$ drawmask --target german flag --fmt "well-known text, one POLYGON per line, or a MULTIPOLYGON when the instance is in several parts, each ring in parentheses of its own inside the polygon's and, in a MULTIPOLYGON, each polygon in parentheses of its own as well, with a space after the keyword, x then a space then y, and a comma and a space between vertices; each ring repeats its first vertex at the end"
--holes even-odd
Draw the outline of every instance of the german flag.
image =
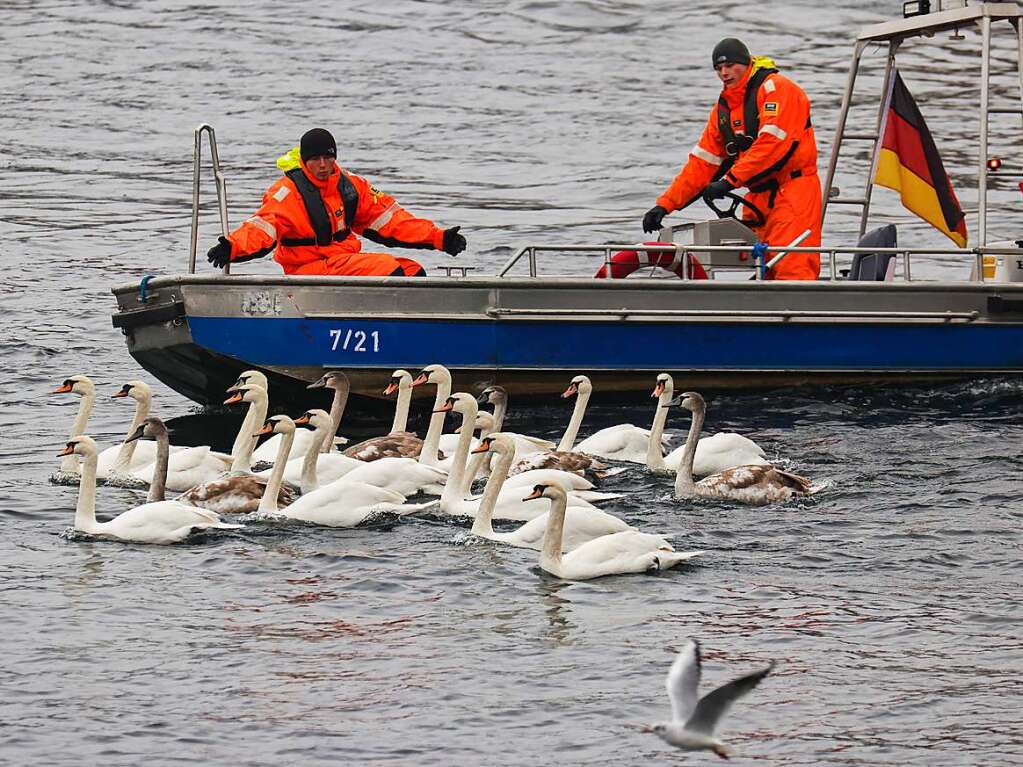
POLYGON ((898 191, 904 206, 934 226, 961 247, 966 247, 967 233, 964 214, 946 173, 936 146, 916 103, 904 83, 899 73, 895 72, 890 93, 882 144, 874 183, 898 191))

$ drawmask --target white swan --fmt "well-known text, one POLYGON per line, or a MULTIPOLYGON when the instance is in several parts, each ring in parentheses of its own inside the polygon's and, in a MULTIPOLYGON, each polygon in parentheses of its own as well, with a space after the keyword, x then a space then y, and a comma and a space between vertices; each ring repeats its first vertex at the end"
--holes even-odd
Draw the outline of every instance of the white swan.
MULTIPOLYGON (((155 460, 155 445, 147 444, 136 453, 137 443, 125 443, 107 448, 99 452, 97 464, 97 478, 105 480, 113 473, 126 473, 150 464, 155 460)), ((81 398, 78 411, 69 434, 70 438, 83 434, 95 405, 97 395, 95 386, 89 377, 82 373, 64 380, 54 393, 73 393, 81 398)), ((148 386, 142 381, 132 381, 111 397, 118 398, 131 395, 137 402, 135 415, 127 433, 131 435, 148 414, 151 401, 151 394, 148 386), (132 384, 140 384, 139 388, 131 393, 132 384)), ((63 458, 59 472, 52 477, 53 481, 75 482, 80 474, 80 466, 74 454, 69 454, 63 458)))
MULTIPOLYGON (((330 438, 331 431, 334 427, 333 419, 326 411, 319 409, 307 410, 303 415, 293 421, 295 425, 310 425, 314 427, 312 432, 296 430, 290 453, 295 453, 299 444, 298 434, 313 433, 313 439, 303 439, 304 454, 288 460, 284 468, 283 481, 291 485, 298 486, 303 494, 310 492, 320 486, 337 480, 366 463, 337 452, 324 453, 319 450, 319 445, 330 438)), ((255 476, 268 481, 273 468, 254 473, 255 476)), ((278 450, 282 442, 278 441, 278 450)), ((278 433, 276 437, 283 436, 278 433)))
MULTIPOLYGON (((232 449, 232 455, 236 456, 246 442, 253 441, 249 465, 239 470, 250 471, 253 465, 260 464, 264 466, 272 462, 278 453, 282 438, 281 434, 275 434, 257 447, 252 436, 254 429, 250 428, 246 439, 242 437, 244 430, 239 430, 239 434, 232 449)), ((254 384, 262 387, 269 398, 269 383, 265 374, 257 370, 247 370, 242 373, 226 393, 233 394, 248 384, 254 384)), ((292 450, 293 454, 304 454, 314 440, 314 432, 303 430, 295 434, 292 450)), ((250 425, 255 427, 262 424, 266 413, 265 408, 262 417, 250 425)), ((343 409, 343 404, 336 414, 339 422, 343 409)), ((308 388, 315 388, 322 379, 308 388)))
MULTIPOLYGON (((594 484, 579 474, 558 469, 532 469, 506 478, 503 484, 505 490, 511 487, 532 487, 540 483, 558 483, 576 497, 591 502, 621 498, 624 494, 595 491, 594 484)), ((470 496, 472 482, 481 476, 486 477, 489 473, 488 465, 496 462, 496 453, 477 450, 478 445, 469 452, 472 457, 463 478, 462 496, 470 496), (491 457, 495 461, 488 461, 491 457)), ((480 445, 485 437, 498 432, 491 427, 494 422, 493 415, 481 410, 476 417, 476 425, 480 432, 480 445)), ((499 432, 505 436, 512 439, 516 456, 520 455, 520 448, 530 439, 514 432, 499 432)))
MULTIPOLYGON (((60 386, 54 389, 54 393, 73 393, 81 397, 79 408, 70 430, 69 441, 83 434, 95 403, 96 390, 92 381, 85 374, 78 374, 65 379, 60 386)), ((62 483, 76 481, 81 475, 81 470, 75 452, 61 452, 63 457, 58 471, 50 477, 50 481, 62 483)))
MULTIPOLYGON (((511 474, 516 475, 526 471, 538 469, 557 469, 581 474, 588 472, 595 477, 609 476, 620 471, 611 469, 591 455, 573 446, 583 417, 591 389, 587 389, 584 396, 577 399, 570 421, 556 449, 531 454, 522 458, 512 467, 511 474)), ((588 379, 584 376, 577 376, 562 395, 563 399, 572 396, 578 391, 577 379, 588 379)))
MULTIPOLYGON (((223 513, 247 513, 256 509, 269 482, 253 475, 247 471, 251 464, 252 446, 260 433, 270 433, 270 429, 257 431, 258 425, 265 416, 267 407, 266 389, 257 384, 246 384, 239 387, 224 404, 243 402, 249 403, 249 408, 235 443, 241 446, 240 451, 234 458, 230 473, 191 487, 178 498, 182 502, 223 513), (243 439, 245 430, 252 436, 251 440, 243 439)), ((279 491, 278 503, 283 506, 293 501, 295 493, 289 486, 282 486, 279 491)))
POLYGON ((560 451, 573 451, 609 459, 644 464, 650 442, 651 431, 629 424, 620 424, 602 429, 578 443, 574 443, 593 389, 590 379, 584 375, 576 375, 562 396, 566 398, 575 395, 576 401, 571 420, 558 447, 560 451))
POLYGON ((670 404, 679 404, 692 412, 692 422, 683 451, 681 463, 675 482, 675 499, 702 497, 729 499, 751 504, 761 505, 787 500, 796 495, 805 495, 813 492, 809 479, 769 466, 759 465, 737 466, 694 482, 692 472, 698 437, 705 415, 705 403, 701 395, 695 392, 684 392, 670 404))
MULTIPOLYGON (((306 389, 326 388, 333 389, 334 393, 329 413, 331 424, 327 437, 323 441, 319 449, 323 453, 334 453, 335 443, 339 441, 343 443, 348 441, 342 438, 338 438, 337 434, 350 394, 350 380, 344 372, 339 370, 331 370, 324 374, 320 379, 308 385, 306 389)), ((292 448, 293 453, 302 452, 306 449, 303 445, 299 435, 307 432, 296 432, 295 441, 292 448)))
MULTIPOLYGON (((261 516, 276 516, 331 527, 353 527, 384 513, 403 515, 430 505, 402 504, 405 499, 403 494, 365 483, 342 478, 304 495, 285 509, 278 509, 275 493, 271 493, 271 486, 279 487, 284 472, 282 459, 275 467, 257 514, 261 516)), ((290 436, 285 432, 283 445, 290 447, 290 436)), ((285 429, 286 426, 277 425, 276 429, 285 429)))
POLYGON ((676 552, 662 537, 632 529, 599 537, 585 543, 566 554, 562 554, 562 539, 566 516, 566 493, 558 485, 536 485, 527 499, 547 498, 552 501, 539 560, 540 567, 547 572, 566 580, 586 580, 607 575, 637 573, 668 569, 703 553, 702 551, 676 552))
MULTIPOLYGON (((462 430, 459 435, 460 440, 452 457, 449 477, 440 500, 440 510, 447 515, 476 517, 482 498, 465 498, 461 492, 462 482, 466 468, 471 436, 468 426, 475 420, 478 406, 475 398, 465 393, 455 393, 441 407, 439 412, 454 412, 462 415, 462 430)), ((545 503, 523 503, 520 489, 510 488, 506 491, 499 491, 493 515, 497 519, 520 521, 528 521, 542 514, 546 509, 545 503)), ((592 504, 573 495, 569 499, 570 505, 594 508, 592 504)))
POLYGON ((437 466, 441 459, 439 452, 439 443, 446 412, 440 409, 450 396, 451 388, 451 376, 447 368, 439 364, 433 364, 424 368, 413 380, 413 386, 417 386, 427 383, 435 384, 437 388, 431 417, 427 433, 424 439, 419 456, 419 461, 426 465, 437 466))
POLYGON ((403 369, 393 371, 391 380, 383 392, 384 397, 397 392, 394 418, 389 434, 406 432, 413 385, 413 377, 409 372, 403 369))
MULTIPOLYGON (((273 466, 262 493, 258 501, 258 506, 245 519, 258 520, 287 516, 286 510, 282 511, 279 503, 284 486, 283 481, 289 455, 293 446, 296 430, 295 423, 289 416, 279 415, 268 419, 258 434, 269 434, 279 436, 278 451, 274 457, 273 466)), ((316 455, 316 449, 311 452, 316 455)))
MULTIPOLYGON (((413 383, 413 377, 406 370, 395 370, 389 384, 384 391, 385 396, 397 391, 398 395, 392 427, 388 434, 368 439, 354 445, 345 450, 345 454, 366 462, 370 462, 389 457, 400 457, 419 458, 425 442, 415 434, 407 431, 407 426, 413 383)), ((434 465, 438 462, 423 462, 425 464, 434 465)))
MULTIPOLYGON (((152 391, 148 384, 140 380, 132 380, 124 384, 111 398, 119 399, 128 398, 134 399, 136 403, 135 412, 124 441, 120 446, 103 450, 98 456, 97 477, 101 479, 110 479, 122 474, 128 474, 155 462, 157 457, 157 445, 153 442, 141 442, 129 439, 149 415, 151 409, 152 391)), ((169 446, 169 450, 175 450, 175 446, 169 446)))
POLYGON ((97 450, 95 442, 84 434, 70 439, 59 456, 75 454, 83 457, 83 467, 75 516, 74 529, 87 534, 112 538, 120 541, 153 544, 170 544, 182 541, 195 531, 209 529, 237 529, 242 526, 223 523, 215 513, 172 501, 161 501, 149 503, 127 510, 108 522, 99 523, 95 517, 97 450))
POLYGON ((489 432, 499 432, 515 437, 518 455, 524 455, 534 452, 555 449, 557 444, 549 440, 530 435, 507 431, 504 427, 504 423, 508 406, 508 394, 504 387, 496 385, 492 385, 485 388, 481 393, 478 399, 480 404, 494 404, 494 410, 492 415, 494 422, 489 432))
MULTIPOLYGON (((542 513, 512 532, 498 533, 493 530, 492 521, 495 508, 503 485, 514 459, 516 450, 513 439, 501 432, 483 438, 474 452, 481 454, 493 452, 497 459, 476 513, 471 531, 474 535, 498 542, 514 546, 539 550, 542 545, 549 512, 542 513)), ((596 537, 631 529, 630 525, 614 516, 595 509, 576 507, 567 507, 562 542, 562 551, 569 551, 596 537)), ((519 489, 517 493, 520 497, 523 491, 519 489)))
MULTIPOLYGON (((501 421, 493 414, 483 411, 478 411, 475 421, 474 428, 479 431, 480 440, 493 433, 501 432, 515 441, 516 455, 523 456, 546 451, 555 447, 554 443, 514 432, 502 431, 499 425, 501 421)), ((489 474, 491 461, 495 456, 491 453, 480 453, 475 450, 477 443, 473 447, 473 457, 463 479, 463 495, 468 493, 474 480, 481 477, 485 478, 489 474)), ((503 391, 503 387, 487 387, 477 400, 481 404, 489 400, 491 390, 496 389, 503 391)))
MULTIPOLYGON (((699 476, 707 476, 740 465, 769 465, 764 452, 755 442, 739 434, 730 432, 720 432, 711 436, 701 438, 697 444, 692 474, 699 476)), ((651 396, 658 400, 650 432, 658 438, 650 441, 645 463, 651 471, 668 474, 677 472, 684 452, 684 444, 664 457, 659 447, 671 401, 674 396, 673 379, 668 373, 660 373, 651 396)))
POLYGON ((449 473, 440 467, 425 466, 413 458, 401 457, 385 457, 372 462, 362 464, 342 477, 342 481, 361 482, 397 492, 404 496, 413 495, 421 492, 434 495, 441 494, 449 473))
MULTIPOLYGON (((166 483, 168 491, 183 492, 199 484, 210 481, 226 472, 231 466, 231 457, 214 451, 208 446, 195 446, 170 451, 168 473, 166 483)), ((153 482, 157 467, 155 462, 131 472, 126 476, 149 485, 153 482)))

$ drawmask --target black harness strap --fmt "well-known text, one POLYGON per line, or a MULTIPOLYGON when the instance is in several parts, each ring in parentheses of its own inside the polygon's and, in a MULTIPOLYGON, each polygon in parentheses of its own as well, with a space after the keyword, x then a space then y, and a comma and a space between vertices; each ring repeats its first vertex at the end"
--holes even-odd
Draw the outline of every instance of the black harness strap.
POLYGON ((747 82, 743 106, 743 133, 737 135, 732 125, 730 109, 723 95, 719 97, 717 114, 719 131, 722 137, 727 157, 733 165, 740 153, 748 150, 755 140, 759 131, 759 113, 757 99, 760 88, 768 76, 777 72, 776 68, 761 68, 752 75, 747 82))
POLYGON ((340 242, 347 238, 351 232, 351 223, 357 211, 359 203, 359 196, 357 188, 342 170, 338 182, 338 189, 341 199, 344 228, 332 233, 329 214, 318 188, 307 178, 300 167, 286 172, 300 194, 309 219, 315 234, 315 238, 282 238, 280 242, 286 246, 325 246, 333 242, 340 242))
MULTIPOLYGON (((771 68, 765 68, 757 71, 748 81, 743 106, 743 133, 736 134, 731 124, 729 108, 723 97, 718 98, 718 126, 724 141, 727 158, 715 174, 714 180, 721 178, 728 172, 738 159, 740 154, 750 148, 759 133, 759 113, 757 105, 758 92, 767 76, 779 70, 771 68)), ((782 169, 789 161, 799 147, 799 141, 793 141, 784 155, 777 161, 746 182, 747 189, 752 193, 769 191, 768 208, 773 207, 780 185, 778 180, 771 177, 782 169)), ((792 173, 792 179, 802 176, 802 171, 798 170, 792 173)), ((804 129, 810 129, 812 125, 809 114, 804 129)))

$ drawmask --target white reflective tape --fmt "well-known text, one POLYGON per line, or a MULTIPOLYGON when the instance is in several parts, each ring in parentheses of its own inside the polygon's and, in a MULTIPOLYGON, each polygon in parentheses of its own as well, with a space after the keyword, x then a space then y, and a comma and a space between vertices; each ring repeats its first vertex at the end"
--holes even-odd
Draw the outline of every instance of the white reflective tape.
POLYGON ((398 203, 393 203, 387 209, 370 224, 366 227, 378 232, 379 232, 381 228, 387 224, 399 208, 398 203))
POLYGON ((787 132, 776 125, 770 124, 761 127, 758 135, 761 135, 765 133, 769 134, 780 140, 784 140, 787 136, 787 132))
POLYGON ((777 89, 772 79, 767 79, 763 84, 763 88, 765 92, 769 94, 774 92, 777 89))
POLYGON ((257 216, 253 216, 245 221, 246 224, 250 224, 256 227, 265 233, 273 239, 277 241, 277 232, 274 226, 264 219, 257 216))
POLYGON ((723 158, 716 155, 704 149, 698 145, 696 145, 691 150, 690 154, 703 160, 712 165, 718 166, 723 162, 723 158))
POLYGON ((282 186, 271 196, 278 202, 282 202, 290 193, 290 189, 286 186, 282 186))

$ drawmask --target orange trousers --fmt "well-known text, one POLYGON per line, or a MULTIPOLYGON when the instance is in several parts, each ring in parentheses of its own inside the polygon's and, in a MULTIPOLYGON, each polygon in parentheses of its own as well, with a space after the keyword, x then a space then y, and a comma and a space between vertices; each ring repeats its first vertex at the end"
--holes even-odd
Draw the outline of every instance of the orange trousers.
POLYGON ((291 270, 285 269, 286 273, 306 275, 358 276, 426 276, 425 270, 416 260, 400 257, 394 257, 387 254, 366 252, 359 251, 316 261, 301 265, 291 270))
MULTIPOLYGON (((806 230, 810 229, 810 234, 798 247, 820 247, 822 234, 821 209, 821 187, 817 173, 789 180, 781 185, 775 196, 774 205, 769 208, 770 192, 749 193, 745 196, 766 215, 766 223, 755 230, 761 240, 771 246, 767 256, 768 262, 775 254, 775 250, 789 244, 806 230)), ((820 254, 791 252, 784 256, 778 264, 767 272, 766 279, 789 280, 817 280, 820 273, 820 254)))

